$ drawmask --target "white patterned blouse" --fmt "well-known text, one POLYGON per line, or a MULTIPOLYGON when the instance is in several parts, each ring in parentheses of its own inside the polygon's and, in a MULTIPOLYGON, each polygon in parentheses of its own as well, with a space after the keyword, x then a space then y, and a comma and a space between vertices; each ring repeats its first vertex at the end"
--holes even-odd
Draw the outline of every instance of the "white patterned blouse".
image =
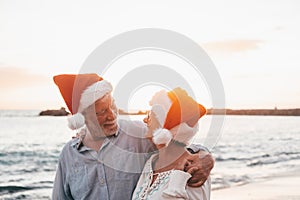
POLYGON ((157 177, 151 186, 154 174, 152 168, 152 161, 159 155, 155 154, 148 159, 145 165, 142 173, 140 177, 135 190, 133 194, 132 200, 156 200, 158 199, 163 200, 178 199, 201 200, 209 200, 210 198, 211 183, 210 178, 200 187, 196 188, 187 186, 187 181, 192 176, 188 173, 180 170, 173 170, 157 173, 157 177))

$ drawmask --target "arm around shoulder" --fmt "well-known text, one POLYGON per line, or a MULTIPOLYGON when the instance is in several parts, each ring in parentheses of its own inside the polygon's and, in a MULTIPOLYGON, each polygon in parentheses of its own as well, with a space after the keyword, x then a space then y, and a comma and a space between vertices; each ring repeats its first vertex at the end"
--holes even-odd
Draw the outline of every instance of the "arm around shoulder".
POLYGON ((198 169, 193 175, 191 179, 189 180, 188 185, 194 187, 199 187, 206 181, 209 176, 211 171, 214 166, 214 159, 210 152, 200 145, 191 145, 187 150, 193 154, 189 155, 187 159, 192 163, 192 164, 188 166, 186 170, 188 170, 193 167, 197 167, 198 169))

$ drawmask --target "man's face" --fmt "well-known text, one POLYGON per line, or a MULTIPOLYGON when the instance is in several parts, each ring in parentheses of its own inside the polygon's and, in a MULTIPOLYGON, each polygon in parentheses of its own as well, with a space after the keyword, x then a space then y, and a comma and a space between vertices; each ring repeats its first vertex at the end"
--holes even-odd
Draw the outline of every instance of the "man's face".
POLYGON ((86 119, 86 123, 88 126, 92 135, 95 137, 111 136, 115 134, 117 132, 118 128, 117 120, 118 112, 117 108, 115 104, 114 100, 110 94, 107 94, 102 98, 96 101, 95 104, 94 109, 89 109, 88 117, 86 119), (98 125, 94 123, 95 121, 95 117, 96 115, 96 120, 98 124, 98 125))
POLYGON ((114 100, 110 94, 106 95, 102 98, 101 99, 96 101, 95 104, 95 110, 97 118, 97 120, 104 133, 106 136, 110 136, 115 134, 118 128, 117 119, 117 115, 118 113, 116 105, 114 100))

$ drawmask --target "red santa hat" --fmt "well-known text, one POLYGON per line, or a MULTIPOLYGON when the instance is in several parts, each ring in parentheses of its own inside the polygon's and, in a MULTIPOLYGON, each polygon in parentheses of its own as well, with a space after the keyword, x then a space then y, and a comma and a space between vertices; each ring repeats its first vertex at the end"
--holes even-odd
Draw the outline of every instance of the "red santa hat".
POLYGON ((73 130, 81 128, 85 125, 85 120, 82 112, 96 101, 112 91, 112 85, 101 77, 96 74, 62 74, 53 77, 54 82, 58 87, 63 98, 69 110, 72 114, 72 116, 68 118, 69 126, 73 130))
POLYGON ((152 107, 151 111, 155 113, 155 117, 156 117, 161 126, 161 127, 154 131, 152 140, 156 144, 168 144, 172 139, 179 142, 187 145, 196 133, 198 130, 197 122, 206 112, 205 107, 197 103, 193 98, 188 95, 186 91, 178 87, 168 92, 164 90, 160 91, 155 94, 150 102, 150 104, 152 107))

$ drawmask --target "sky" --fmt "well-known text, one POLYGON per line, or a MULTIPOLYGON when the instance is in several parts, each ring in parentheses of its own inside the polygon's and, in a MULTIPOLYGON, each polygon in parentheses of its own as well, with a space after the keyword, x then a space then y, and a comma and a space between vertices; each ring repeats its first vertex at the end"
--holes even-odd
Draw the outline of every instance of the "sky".
MULTIPOLYGON (((52 77, 57 74, 79 72, 85 60, 95 48, 114 36, 129 31, 142 28, 160 28, 174 31, 184 35, 194 41, 202 47, 213 62, 221 78, 224 88, 227 108, 237 109, 260 108, 300 108, 300 80, 298 70, 300 66, 300 57, 299 53, 300 41, 300 1, 294 0, 244 0, 178 1, 174 0, 158 1, 59 1, 27 0, 29 1, 0 0, 0 109, 55 109, 65 106, 64 102, 57 88, 53 82, 52 77)), ((116 85, 128 68, 124 67, 120 71, 117 65, 134 66, 145 64, 164 64, 169 65, 182 62, 177 58, 157 52, 138 52, 124 57, 117 61, 111 73, 107 73, 104 77, 116 85)), ((158 86, 147 86, 132 92, 128 109, 141 109, 148 108, 148 102, 158 86)), ((204 91, 201 97, 196 97, 208 107, 212 107, 209 92, 204 91)), ((193 80, 193 73, 184 76, 189 80, 193 80)))

